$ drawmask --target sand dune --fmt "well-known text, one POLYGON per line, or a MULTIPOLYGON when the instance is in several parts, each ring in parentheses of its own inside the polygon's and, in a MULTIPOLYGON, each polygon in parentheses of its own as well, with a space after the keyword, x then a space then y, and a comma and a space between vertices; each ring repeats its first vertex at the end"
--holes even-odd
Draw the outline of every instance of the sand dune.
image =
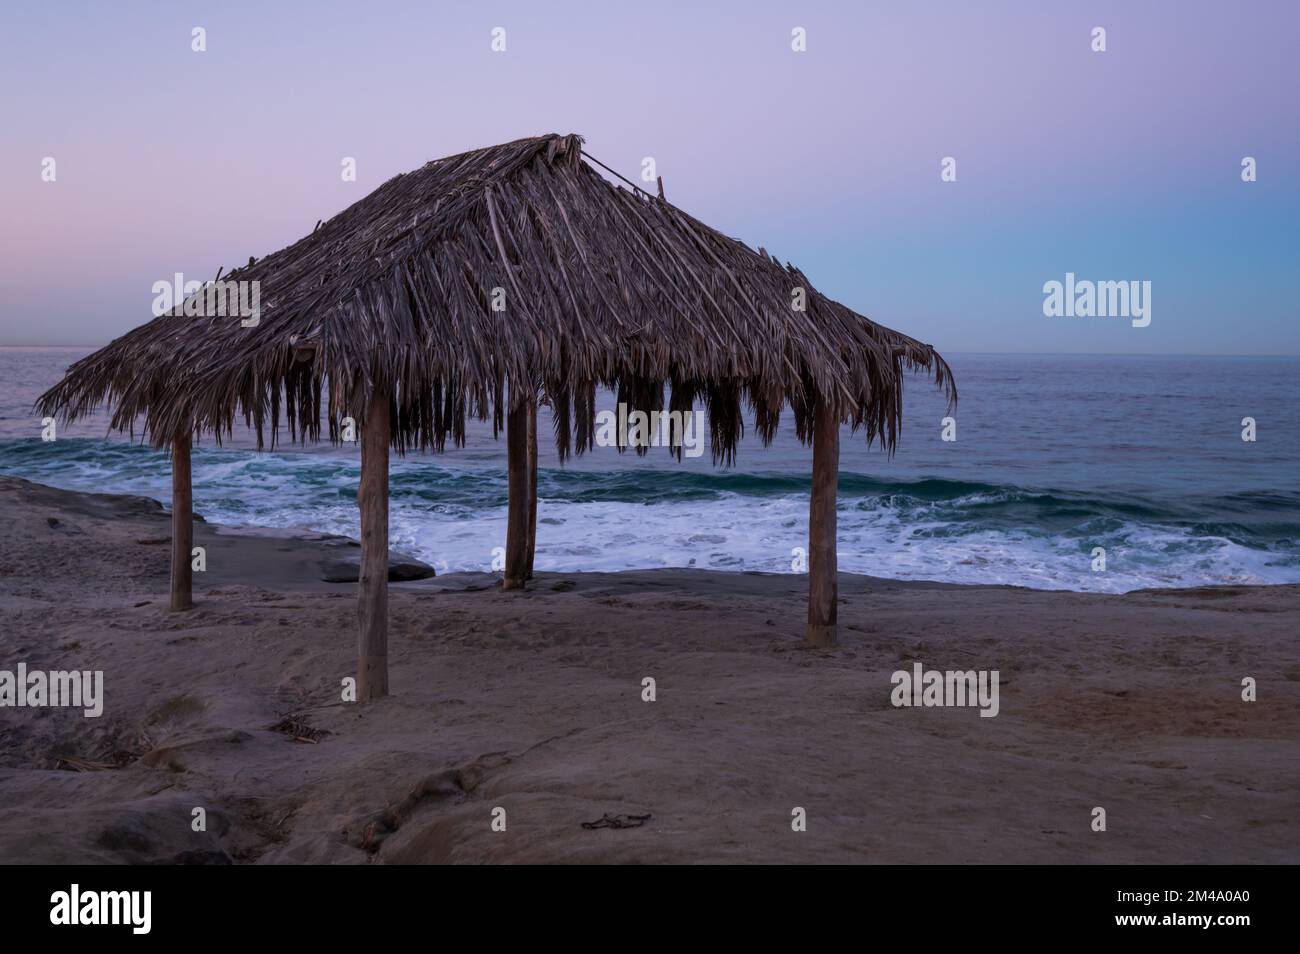
POLYGON ((209 569, 196 577, 194 611, 174 615, 166 607, 168 521, 156 503, 142 498, 79 494, 0 477, 0 667, 104 670, 105 711, 97 720, 66 709, 0 709, 0 862, 1224 862, 1300 861, 1300 671, 1295 644, 1300 587, 1229 587, 1097 595, 841 577, 841 647, 813 652, 800 647, 806 596, 803 577, 674 570, 541 576, 525 593, 502 593, 488 575, 461 574, 392 585, 392 697, 364 708, 340 702, 340 683, 355 667, 354 585, 322 582, 321 566, 339 558, 340 541, 195 529, 209 569), (1000 671, 1000 714, 982 719, 974 708, 894 708, 890 674, 917 661, 929 668, 1000 671), (651 816, 636 828, 582 827, 605 816, 651 816), (1258 679, 1259 702, 1241 701, 1241 679, 1258 679), (1094 806, 1106 808, 1107 831, 1090 830, 1094 806), (791 831, 793 808, 806 809, 807 831, 791 831), (206 810, 207 832, 191 830, 193 808, 206 810), (656 680, 657 700, 642 702, 643 678, 656 680), (493 809, 505 809, 506 831, 492 830, 493 809))

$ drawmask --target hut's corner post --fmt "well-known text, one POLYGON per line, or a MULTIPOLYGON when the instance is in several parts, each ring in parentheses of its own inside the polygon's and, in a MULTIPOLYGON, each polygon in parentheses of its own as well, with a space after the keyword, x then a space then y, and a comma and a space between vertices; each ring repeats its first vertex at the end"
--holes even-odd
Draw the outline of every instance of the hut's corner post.
POLYGON ((536 539, 537 507, 537 470, 538 466, 537 415, 538 407, 536 397, 528 403, 527 435, 528 439, 528 498, 529 502, 527 535, 525 549, 525 579, 533 579, 533 574, 536 539))
POLYGON ((191 433, 186 431, 173 436, 171 451, 172 487, 172 536, 170 590, 170 607, 174 612, 192 609, 192 566, 193 532, 191 448, 191 433))
POLYGON ((360 703, 388 695, 388 592, 389 450, 391 431, 388 392, 376 386, 362 427, 361 442, 361 474, 358 493, 361 530, 361 555, 358 592, 359 652, 357 698, 360 703))
POLYGON ((824 402, 817 407, 814 421, 812 483, 810 507, 808 568, 809 576, 808 620, 805 641, 809 647, 831 647, 837 643, 837 529, 836 506, 839 453, 839 418, 824 402))
POLYGON ((505 590, 522 589, 528 576, 529 502, 529 468, 528 407, 527 402, 522 401, 508 412, 507 420, 508 516, 504 577, 502 585, 505 590))

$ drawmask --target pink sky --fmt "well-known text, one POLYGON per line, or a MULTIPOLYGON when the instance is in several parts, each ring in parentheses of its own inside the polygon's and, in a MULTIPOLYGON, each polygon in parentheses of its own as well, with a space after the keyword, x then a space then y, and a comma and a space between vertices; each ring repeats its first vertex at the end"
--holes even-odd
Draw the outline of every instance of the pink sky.
POLYGON ((580 132, 594 155, 634 178, 645 155, 655 157, 671 200, 724 231, 796 262, 821 289, 875 318, 952 350, 1300 353, 1300 322, 1291 285, 1298 258, 1300 72, 1291 49, 1300 19, 1293 3, 1092 3, 1082 13, 1043 3, 734 3, 703 11, 692 4, 421 4, 308 3, 7 5, 0 14, 0 79, 7 91, 0 161, 0 344, 99 344, 149 318, 152 283, 180 271, 197 280, 290 243, 394 174, 455 151, 543 132, 580 132), (1142 337, 1097 324, 1051 323, 1040 313, 1042 283, 1071 271, 1101 279, 1151 279, 1160 311, 1142 337), (1243 155, 1259 157, 1260 181, 1242 184, 1238 166, 1243 155), (958 182, 940 183, 939 161, 958 157, 958 182), (340 181, 343 156, 357 158, 358 182, 340 181), (1108 52, 1090 50, 1090 30, 1106 26, 1108 52), (789 48, 794 25, 807 29, 807 53, 789 48), (191 51, 192 27, 207 29, 207 52, 191 51), (57 159, 57 182, 40 181, 44 156, 57 159), (507 52, 489 49, 494 26, 506 28, 507 52))

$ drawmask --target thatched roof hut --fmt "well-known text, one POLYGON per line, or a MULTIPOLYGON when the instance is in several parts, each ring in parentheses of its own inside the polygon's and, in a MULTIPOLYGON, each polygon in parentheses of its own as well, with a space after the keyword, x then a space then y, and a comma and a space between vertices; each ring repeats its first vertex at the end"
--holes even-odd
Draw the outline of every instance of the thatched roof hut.
MULTIPOLYGON (((506 585, 520 585, 532 558, 529 532, 514 525, 534 523, 535 409, 539 399, 551 405, 560 459, 593 445, 597 388, 610 387, 631 409, 688 411, 700 403, 708 413, 714 461, 733 460, 747 404, 757 433, 770 442, 784 406, 791 407, 800 439, 824 446, 813 454, 824 466, 843 422, 892 451, 899 433, 904 372, 925 370, 956 400, 949 368, 932 347, 881 326, 816 292, 801 272, 718 232, 634 184, 614 185, 593 168, 578 136, 545 135, 444 158, 392 179, 291 246, 226 274, 197 296, 72 365, 64 379, 38 400, 38 411, 70 421, 108 404, 113 429, 142 431, 157 446, 171 445, 186 485, 177 495, 188 512, 188 446, 192 435, 228 436, 241 417, 271 447, 283 425, 293 440, 319 441, 323 416, 332 442, 341 440, 340 420, 351 416, 363 433, 363 547, 367 547, 366 493, 383 497, 383 560, 387 553, 387 449, 435 448, 464 441, 466 418, 493 419, 495 431, 510 422, 512 540, 529 551, 507 566, 506 585), (240 285, 258 290, 256 315, 232 313, 212 291, 240 285)), ((830 550, 813 540, 810 639, 834 639, 834 602, 816 607, 830 560, 830 586, 834 576, 834 472, 820 474, 815 459, 813 519, 829 491, 830 550)), ((366 654, 367 567, 363 559, 363 658, 366 654)), ((174 555, 186 534, 174 533, 174 555)))

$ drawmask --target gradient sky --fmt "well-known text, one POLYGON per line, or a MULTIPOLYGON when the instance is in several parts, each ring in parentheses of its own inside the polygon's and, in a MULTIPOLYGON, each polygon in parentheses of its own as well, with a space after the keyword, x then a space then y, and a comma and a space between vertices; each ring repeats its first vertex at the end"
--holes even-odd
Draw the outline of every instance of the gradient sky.
POLYGON ((292 2, 27 3, 4 0, 0 25, 0 345, 98 345, 150 318, 153 283, 180 271, 197 280, 285 246, 391 177, 441 155, 543 132, 582 133, 590 152, 632 179, 653 155, 671 201, 721 230, 797 263, 822 291, 873 318, 950 351, 1238 354, 1300 354, 1300 64, 1300 3, 862 2, 610 3, 292 2), (1120 320, 1046 318, 1042 284, 1069 271, 1084 279, 1152 281, 1152 323, 1142 330, 1120 320), (940 159, 957 158, 958 182, 940 182, 940 159), (1242 156, 1258 159, 1258 182, 1240 181, 1242 156), (1107 28, 1108 52, 1091 52, 1090 30, 1107 28), (806 27, 808 52, 791 52, 790 30, 806 27), (358 181, 340 181, 343 156, 357 158, 358 181), (490 30, 506 28, 508 52, 491 52, 490 30), (207 52, 190 51, 194 26, 207 29, 207 52), (57 159, 57 182, 39 177, 45 155, 57 159))

